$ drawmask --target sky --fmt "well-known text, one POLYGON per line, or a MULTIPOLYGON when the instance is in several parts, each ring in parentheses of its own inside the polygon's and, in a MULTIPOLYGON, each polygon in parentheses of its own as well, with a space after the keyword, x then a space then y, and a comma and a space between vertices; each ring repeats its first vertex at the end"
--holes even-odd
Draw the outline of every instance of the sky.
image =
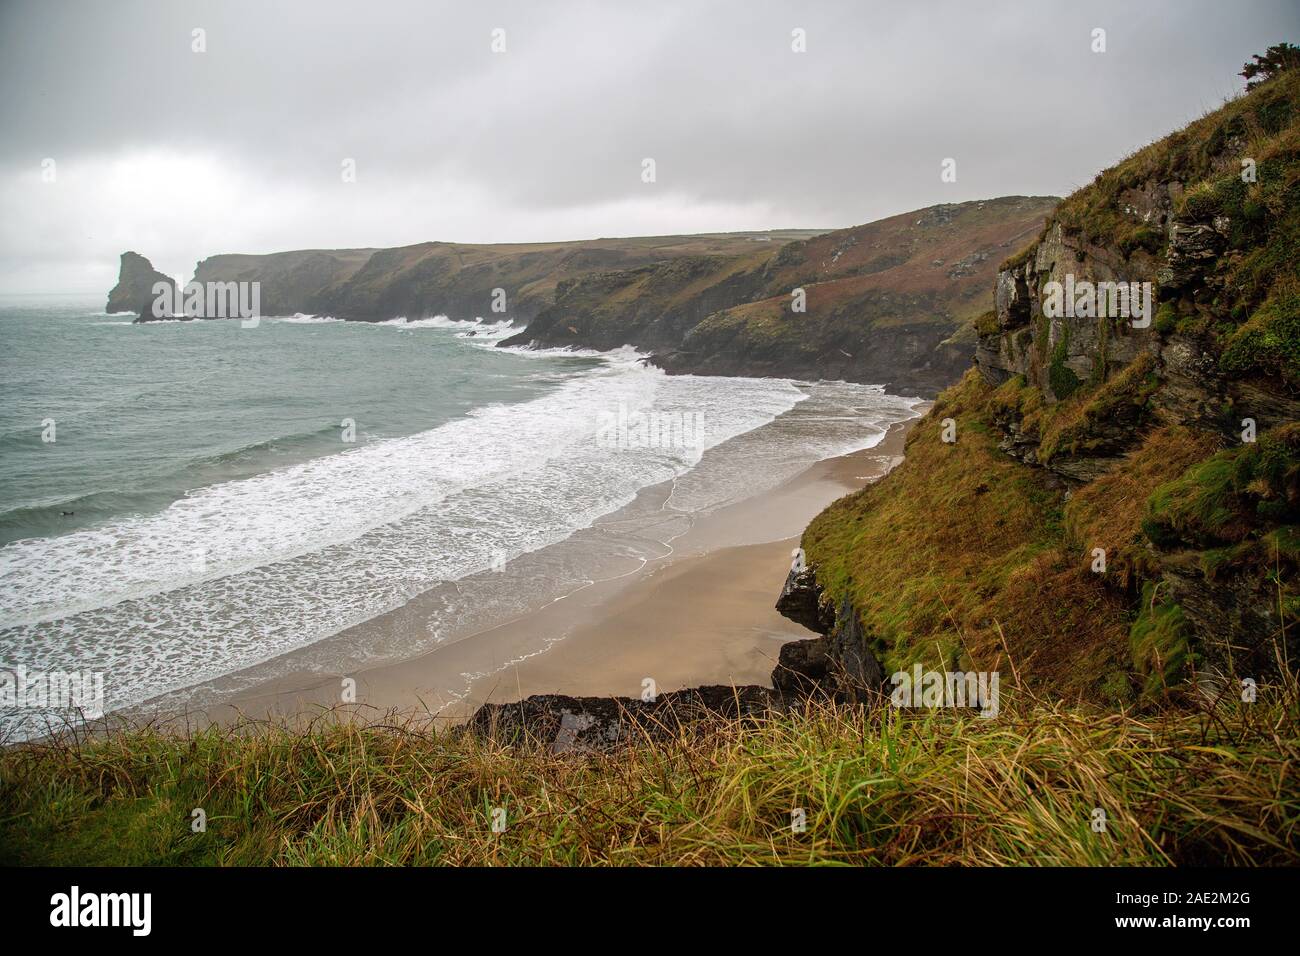
POLYGON ((1300 41, 1300 5, 1291 0, 1133 0, 1114 2, 885 0, 520 2, 155 0, 0 0, 0 293, 106 292, 115 283, 120 252, 137 250, 166 273, 188 279, 197 261, 218 253, 402 245, 425 241, 508 242, 859 224, 928 205, 1015 194, 1064 196, 1131 152, 1213 109, 1242 90, 1241 64, 1277 41, 1300 41), (945 159, 955 159, 955 181, 942 180, 945 159))

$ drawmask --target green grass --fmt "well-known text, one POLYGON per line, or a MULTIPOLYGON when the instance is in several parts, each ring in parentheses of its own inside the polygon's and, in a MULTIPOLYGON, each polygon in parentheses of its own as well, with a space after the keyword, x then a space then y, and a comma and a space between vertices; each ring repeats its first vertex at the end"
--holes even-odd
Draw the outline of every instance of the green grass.
POLYGON ((1135 431, 1145 417, 1147 401, 1160 385, 1154 370, 1154 358, 1145 351, 1116 374, 1088 392, 1078 392, 1070 402, 1064 401, 1066 397, 1057 392, 1057 398, 1063 400, 1042 412, 1040 460, 1048 464, 1056 455, 1085 453, 1094 449, 1098 432, 1121 423, 1135 431))
POLYGON ((1146 184, 1176 181, 1191 184, 1176 211, 1192 217, 1211 216, 1246 198, 1249 191, 1238 192, 1232 181, 1241 182, 1236 161, 1226 174, 1219 162, 1225 151, 1241 143, 1240 155, 1258 160, 1262 190, 1256 190, 1253 197, 1258 206, 1271 201, 1275 207, 1295 184, 1291 177, 1297 105, 1300 100, 1300 75, 1291 70, 1247 95, 1243 95, 1176 132, 1149 145, 1097 176, 1093 183, 1063 200, 1056 215, 1067 232, 1080 235, 1090 242, 1114 243, 1126 256, 1139 252, 1157 257, 1164 247, 1163 237, 1153 233, 1148 224, 1125 213, 1125 194, 1146 184))
POLYGON ((1273 525, 1293 526, 1300 521, 1300 507, 1295 490, 1300 480, 1300 423, 1292 423, 1260 435, 1257 441, 1221 451, 1188 469, 1181 477, 1158 486, 1151 495, 1143 528, 1150 539, 1165 548, 1181 543, 1202 547, 1242 543, 1271 530, 1273 525))
POLYGON ((1062 401, 1069 398, 1079 387, 1081 383, 1079 379, 1071 369, 1064 364, 1068 354, 1069 338, 1069 327, 1064 325, 1062 335, 1053 348, 1048 369, 1049 382, 1053 393, 1058 401, 1062 401))
POLYGON ((879 482, 830 506, 809 525, 802 542, 819 581, 837 607, 845 596, 853 602, 878 657, 892 673, 919 662, 931 667, 994 670, 1005 667, 1008 655, 1019 662, 1027 685, 1100 702, 1111 698, 1100 689, 1109 672, 1127 662, 1129 616, 1121 595, 1110 592, 1098 575, 1090 573, 1087 551, 1069 540, 1063 522, 1064 495, 1043 469, 1026 467, 997 447, 1001 435, 990 423, 991 413, 1037 399, 1038 392, 1013 381, 994 391, 973 372, 944 394, 908 436, 906 461, 879 482), (955 421, 957 442, 942 441, 943 420, 955 421))
POLYGON ((1085 553, 1096 547, 1106 549, 1108 565, 1108 575, 1114 584, 1127 590, 1140 578, 1159 578, 1158 561, 1142 528, 1153 489, 1179 478, 1191 467, 1199 464, 1216 452, 1222 443, 1221 436, 1180 425, 1170 425, 1147 430, 1140 444, 1124 458, 1122 464, 1074 491, 1064 510, 1064 520, 1067 538, 1076 550, 1085 553))
POLYGON ((1191 663, 1187 624, 1182 608, 1176 603, 1168 601, 1158 602, 1159 585, 1149 582, 1143 588, 1139 613, 1130 632, 1130 644, 1135 667, 1144 677, 1143 693, 1148 696, 1155 696, 1181 683, 1186 677, 1186 669, 1191 663))
POLYGON ((340 712, 324 715, 306 732, 255 724, 177 736, 142 727, 84 743, 53 742, 0 753, 0 864, 350 865, 355 864, 518 865, 740 864, 1031 865, 1295 864, 1300 861, 1300 744, 1294 683, 1262 687, 1254 705, 1226 696, 1215 707, 1139 715, 1047 703, 1014 686, 1008 673, 999 716, 988 720, 967 711, 862 710, 828 704, 758 720, 706 722, 608 754, 555 756, 542 746, 501 747, 455 729, 436 732, 414 720, 359 725, 340 712), (198 806, 207 812, 207 832, 191 832, 191 812, 198 806), (1090 829, 1094 808, 1107 812, 1106 833, 1090 829), (492 833, 492 810, 505 808, 505 832, 492 833), (806 833, 793 832, 790 813, 805 810, 806 833))
POLYGON ((1220 365, 1225 371, 1237 376, 1261 372, 1275 375, 1293 388, 1300 387, 1300 281, 1279 284, 1277 289, 1249 319, 1226 339, 1220 365))

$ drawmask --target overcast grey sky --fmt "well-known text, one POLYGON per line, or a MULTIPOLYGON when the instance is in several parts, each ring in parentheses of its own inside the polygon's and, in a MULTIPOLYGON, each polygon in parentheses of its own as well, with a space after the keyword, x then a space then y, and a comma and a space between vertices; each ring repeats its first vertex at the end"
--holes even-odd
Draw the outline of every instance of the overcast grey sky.
POLYGON ((108 291, 122 250, 135 249, 168 273, 188 277, 198 259, 217 253, 404 244, 433 239, 492 242, 770 228, 848 226, 935 203, 1014 194, 1065 194, 1128 153, 1213 108, 1243 87, 1237 72, 1250 54, 1300 34, 1296 0, 1215 0, 871 2, 675 2, 267 2, 0 1, 0 292, 108 291), (957 182, 940 182, 941 161, 957 159, 957 182), (656 182, 642 183, 642 159, 656 160, 656 182), (1106 29, 1106 52, 1093 53, 1092 30, 1106 29), (794 29, 806 31, 806 53, 791 50, 794 29), (194 28, 205 30, 206 52, 192 52, 194 28), (356 182, 343 182, 343 160, 355 160, 356 182), (492 51, 496 28, 504 30, 505 52, 492 51), (43 161, 53 159, 54 182, 43 181, 43 161))

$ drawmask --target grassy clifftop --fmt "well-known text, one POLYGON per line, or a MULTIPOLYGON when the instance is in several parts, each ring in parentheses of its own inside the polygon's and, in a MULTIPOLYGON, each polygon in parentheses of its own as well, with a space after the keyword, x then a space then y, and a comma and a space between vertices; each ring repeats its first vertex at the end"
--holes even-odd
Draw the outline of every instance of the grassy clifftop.
POLYGON ((834 505, 809 527, 804 546, 830 601, 850 599, 886 671, 920 660, 942 668, 1018 669, 1024 680, 1044 692, 1114 705, 1185 697, 1194 686, 1208 699, 1237 694, 1241 679, 1270 680, 1300 660, 1300 325, 1296 248, 1300 231, 1300 74, 1284 73, 1186 128, 1138 152, 1062 202, 1037 241, 1002 265, 995 308, 980 320, 976 367, 942 398, 909 438, 906 462, 880 483, 834 505), (1046 306, 1051 283, 1150 282, 1154 290, 1150 320, 1109 314, 1056 315, 1046 306))
POLYGON ((398 248, 293 251, 263 255, 221 254, 197 263, 195 282, 260 282, 260 305, 267 315, 306 313, 363 321, 447 315, 457 319, 508 319, 527 328, 501 344, 610 349, 629 344, 652 352, 668 371, 842 379, 884 384, 893 390, 932 395, 959 377, 974 344, 973 319, 992 303, 992 279, 997 263, 1037 232, 1056 200, 1050 197, 1007 197, 930 208, 835 232, 792 230, 509 244, 422 243, 398 248), (804 298, 797 310, 791 298, 797 289, 804 298))
POLYGON ((686 257, 768 255, 773 248, 818 234, 816 230, 776 230, 770 231, 529 243, 482 244, 434 242, 385 249, 302 250, 262 255, 224 254, 210 257, 197 264, 196 281, 261 281, 263 306, 268 314, 312 313, 359 320, 387 320, 401 315, 413 319, 444 313, 455 319, 506 318, 528 321, 553 301, 557 283, 597 272, 636 268, 686 257), (494 289, 505 290, 504 313, 493 311, 494 289))
POLYGON ((896 391, 933 394, 959 377, 973 350, 974 334, 958 334, 991 304, 996 264, 1037 232, 1056 198, 1009 196, 985 201, 940 205, 742 255, 696 256, 632 270, 597 273, 560 284, 553 306, 544 310, 514 342, 554 346, 579 345, 609 348, 629 343, 655 352, 656 362, 674 373, 766 375, 853 380, 884 384, 896 391))
POLYGON ((1149 718, 1062 708, 1007 689, 999 718, 987 721, 968 711, 873 711, 822 703, 789 715, 690 724, 674 736, 601 754, 554 755, 548 745, 501 747, 465 733, 433 732, 417 722, 318 720, 308 733, 257 725, 178 736, 143 728, 98 741, 0 752, 0 864, 165 865, 642 865, 827 864, 876 865, 1295 865, 1300 801, 1294 782, 1300 747, 1293 686, 1288 696, 1251 706, 1225 706, 1215 714, 1169 714, 1149 718), (206 830, 194 831, 195 809, 206 814, 206 830), (1104 832, 1092 828, 1098 809, 1106 815, 1104 832))
POLYGON ((958 334, 991 304, 996 264, 1037 229, 1056 204, 1054 197, 1004 197, 998 199, 932 207, 852 229, 836 231, 786 247, 771 268, 765 297, 717 311, 691 330, 667 364, 704 372, 729 369, 732 355, 805 377, 845 378, 853 380, 926 382, 933 388, 951 384, 968 362, 974 338, 958 334), (807 296, 807 313, 792 314, 790 289, 803 288, 807 296))

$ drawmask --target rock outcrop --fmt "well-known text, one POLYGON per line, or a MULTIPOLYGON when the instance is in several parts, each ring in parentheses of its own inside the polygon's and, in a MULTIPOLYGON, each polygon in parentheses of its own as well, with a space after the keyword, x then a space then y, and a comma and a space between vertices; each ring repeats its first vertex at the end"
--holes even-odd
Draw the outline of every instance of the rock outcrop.
POLYGON ((1052 283, 1060 284, 1063 296, 1072 290, 1109 282, 1130 291, 1134 284, 1153 284, 1157 269, 1151 255, 1122 256, 1117 250, 1095 245, 1078 235, 1067 233, 1060 219, 1055 219, 1022 262, 1013 263, 1000 270, 996 279, 995 326, 985 326, 979 337, 975 363, 986 380, 995 386, 1019 375, 1041 390, 1049 403, 1067 398, 1084 383, 1101 382, 1131 363, 1141 351, 1154 349, 1156 342, 1153 315, 1131 321, 1085 315, 1048 316, 1044 291, 1052 283))
POLYGON ((156 297, 154 289, 156 283, 166 283, 172 290, 174 302, 177 285, 174 279, 157 271, 148 259, 134 252, 129 251, 122 254, 118 282, 109 294, 106 311, 110 313, 134 313, 142 319, 153 319, 152 307, 156 297))
POLYGON ((772 679, 778 691, 787 695, 804 696, 816 695, 851 703, 867 703, 876 696, 885 682, 885 673, 870 646, 869 639, 854 607, 847 599, 842 599, 837 609, 816 578, 815 567, 791 569, 776 605, 777 610, 791 620, 819 633, 821 637, 789 643, 783 646, 772 679))
POLYGON ((554 753, 587 752, 610 749, 649 736, 675 736, 686 725, 710 719, 731 719, 762 714, 782 705, 779 695, 768 689, 752 685, 732 687, 715 685, 663 693, 651 700, 627 698, 572 697, 561 695, 534 695, 516 703, 485 704, 476 711, 470 722, 471 731, 505 744, 542 744, 554 753))
POLYGON ((813 568, 806 567, 792 568, 788 575, 776 604, 776 609, 788 619, 820 634, 827 634, 834 625, 835 617, 833 609, 824 601, 821 587, 818 583, 813 568))

